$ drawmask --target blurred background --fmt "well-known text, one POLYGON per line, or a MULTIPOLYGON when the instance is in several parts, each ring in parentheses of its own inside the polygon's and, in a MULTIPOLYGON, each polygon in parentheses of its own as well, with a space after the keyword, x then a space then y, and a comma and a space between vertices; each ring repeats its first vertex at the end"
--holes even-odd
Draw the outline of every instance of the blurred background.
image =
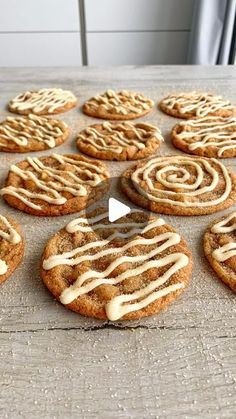
POLYGON ((235 44, 236 32, 236 0, 0 0, 1 9, 0 20, 0 66, 45 66, 120 65, 177 64, 236 64, 235 44))

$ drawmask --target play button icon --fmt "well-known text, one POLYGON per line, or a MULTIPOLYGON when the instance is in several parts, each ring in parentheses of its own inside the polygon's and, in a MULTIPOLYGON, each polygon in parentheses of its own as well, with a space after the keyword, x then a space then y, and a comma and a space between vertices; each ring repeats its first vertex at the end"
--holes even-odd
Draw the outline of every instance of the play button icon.
MULTIPOLYGON (((98 184, 99 188, 102 192, 99 198, 92 204, 86 207, 85 212, 89 228, 96 234, 98 240, 104 240, 104 237, 112 236, 118 230, 121 238, 124 235, 128 234, 128 238, 132 236, 139 235, 146 228, 149 223, 151 212, 142 208, 141 208, 130 201, 128 199, 122 192, 120 185, 120 178, 117 176, 109 179, 98 184), (132 229, 134 235, 130 235, 132 229), (95 215, 90 215, 95 211, 95 215), (127 222, 123 221, 127 218, 127 222), (101 208, 103 215, 101 215, 101 208)), ((91 192, 91 196, 88 196, 88 200, 94 201, 94 187, 91 192)))
POLYGON ((129 206, 126 205, 118 200, 114 198, 109 198, 108 205, 108 214, 109 222, 113 222, 126 215, 130 213, 131 210, 129 206))

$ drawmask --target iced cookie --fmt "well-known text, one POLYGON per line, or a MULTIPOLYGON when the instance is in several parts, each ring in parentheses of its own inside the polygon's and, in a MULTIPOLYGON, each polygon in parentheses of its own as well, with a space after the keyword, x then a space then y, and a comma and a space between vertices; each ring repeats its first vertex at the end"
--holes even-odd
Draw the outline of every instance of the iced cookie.
POLYGON ((77 139, 77 146, 79 150, 88 155, 97 158, 105 160, 134 160, 144 158, 156 152, 163 140, 160 130, 156 127, 147 123, 139 123, 123 122, 117 123, 106 122, 90 126, 83 130, 79 135, 77 139))
POLYGON ((222 217, 211 225, 207 230, 204 236, 204 248, 205 254, 210 264, 220 279, 232 289, 236 294, 236 211, 222 217))
POLYGON ((11 276, 11 275, 20 263, 23 257, 24 251, 24 241, 21 230, 17 223, 11 218, 0 215, 0 283, 1 283, 11 276))
POLYGON ((142 94, 123 90, 119 92, 116 92, 110 89, 105 92, 104 94, 95 96, 88 100, 83 106, 83 112, 88 115, 98 118, 113 120, 127 120, 141 117, 150 112, 154 104, 154 102, 143 95, 142 94))
POLYGON ((5 185, 0 192, 9 205, 27 213, 39 216, 57 216, 76 212, 81 210, 100 199, 106 191, 108 187, 108 182, 103 182, 109 179, 109 174, 104 164, 98 161, 92 161, 81 156, 77 155, 63 155, 53 154, 51 155, 37 158, 35 157, 27 157, 27 159, 11 166, 5 185))
POLYGON ((187 153, 208 157, 226 158, 235 157, 236 155, 236 117, 212 117, 208 116, 206 117, 180 122, 172 129, 172 142, 175 147, 187 153))
POLYGON ((222 96, 216 96, 210 93, 200 92, 192 91, 194 92, 179 93, 170 95, 163 99, 159 104, 160 109, 164 112, 172 116, 180 118, 185 118, 187 119, 196 117, 198 118, 208 116, 219 116, 226 117, 233 116, 235 109, 233 105, 229 101, 222 98, 222 96))
POLYGON ((9 102, 8 108, 12 112, 22 114, 26 114, 33 113, 39 115, 49 115, 63 112, 67 111, 76 106, 77 100, 73 93, 69 91, 64 90, 60 88, 46 88, 41 90, 33 91, 27 91, 17 96, 9 102))
POLYGON ((170 226, 163 219, 151 217, 149 224, 143 229, 143 222, 147 221, 144 211, 134 210, 128 215, 113 223, 109 222, 106 209, 100 207, 86 216, 80 213, 78 218, 72 221, 55 235, 46 245, 42 258, 41 277, 53 296, 68 308, 82 315, 115 321, 137 319, 157 313, 168 305, 184 291, 189 282, 192 269, 192 261, 191 254, 183 238, 170 226))
POLYGON ((0 151, 23 153, 34 151, 40 151, 56 147, 62 144, 68 138, 70 131, 68 126, 62 121, 39 116, 30 113, 28 116, 16 117, 7 117, 4 121, 0 122, 0 151))
POLYGON ((140 206, 155 212, 173 215, 196 215, 209 214, 229 207, 235 203, 236 199, 236 176, 219 161, 215 159, 208 159, 200 157, 176 156, 157 157, 137 164, 127 169, 123 175, 121 181, 121 185, 122 189, 132 202, 140 206))

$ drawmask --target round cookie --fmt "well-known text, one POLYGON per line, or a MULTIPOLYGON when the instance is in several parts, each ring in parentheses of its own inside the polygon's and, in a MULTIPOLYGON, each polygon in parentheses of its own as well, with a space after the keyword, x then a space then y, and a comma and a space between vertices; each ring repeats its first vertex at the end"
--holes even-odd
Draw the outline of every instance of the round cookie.
POLYGON ((200 92, 192 91, 194 92, 181 93, 173 94, 168 96, 162 100, 159 104, 160 109, 165 113, 172 116, 185 119, 198 118, 208 116, 217 116, 228 117, 234 115, 235 109, 233 105, 228 100, 224 100, 221 96, 216 96, 210 93, 200 92))
POLYGON ((209 226, 204 236, 204 251, 207 259, 219 278, 226 284, 236 293, 236 211, 222 217, 209 226))
POLYGON ((174 126, 172 130, 172 141, 174 146, 187 153, 207 157, 228 158, 236 156, 236 117, 230 117, 226 118, 222 117, 214 117, 206 116, 208 117, 199 118, 181 122, 174 126))
POLYGON ((20 263, 23 257, 24 251, 24 239, 20 228, 18 224, 11 218, 0 215, 0 283, 4 282, 14 271, 20 263))
POLYGON ((30 113, 28 116, 14 117, 7 117, 4 121, 0 122, 0 151, 24 153, 29 152, 46 150, 60 145, 68 138, 70 131, 68 126, 63 121, 39 116, 30 113))
POLYGON ((109 179, 109 174, 104 164, 98 161, 92 161, 79 155, 63 155, 53 154, 49 156, 37 157, 27 157, 27 159, 11 166, 5 185, 0 191, 0 196, 1 194, 10 206, 33 215, 42 216, 57 216, 76 212, 81 210, 99 200, 107 190, 109 186, 109 182, 104 182, 109 179))
POLYGON ((22 114, 26 114, 33 113, 39 115, 50 115, 59 113, 67 111, 76 106, 77 100, 73 93, 69 91, 64 90, 60 88, 45 88, 35 91, 27 91, 17 96, 9 102, 8 109, 12 112, 22 114))
POLYGON ((140 206, 155 212, 172 215, 198 215, 209 214, 229 207, 235 203, 236 199, 236 176, 223 165, 222 163, 215 159, 208 159, 200 157, 184 156, 177 156, 171 156, 157 157, 140 163, 127 169, 122 176, 121 183, 121 187, 124 193, 129 197, 131 201, 140 206))
POLYGON ((105 122, 101 124, 96 124, 88 127, 80 133, 77 139, 77 146, 79 150, 88 155, 105 160, 134 160, 144 158, 156 152, 159 147, 161 142, 164 140, 159 129, 152 125, 145 123, 139 123, 123 122, 117 123, 105 122))
POLYGON ((112 120, 126 120, 138 118, 143 116, 150 112, 154 104, 154 102, 143 95, 139 93, 131 92, 124 90, 117 92, 110 89, 105 92, 104 94, 95 96, 89 99, 83 106, 83 112, 88 115, 93 117, 112 120))
POLYGON ((41 276, 45 284, 54 297, 68 308, 82 315, 115 321, 137 319, 157 313, 172 302, 180 294, 184 291, 189 282, 192 269, 192 257, 184 240, 174 229, 159 218, 151 217, 149 224, 143 229, 142 221, 146 221, 146 215, 143 211, 135 210, 128 215, 111 224, 108 219, 106 208, 100 207, 87 215, 80 213, 78 218, 72 221, 55 235, 46 245, 42 258, 41 276), (137 236, 137 228, 140 232, 137 236), (97 234, 99 230, 99 241, 97 234))

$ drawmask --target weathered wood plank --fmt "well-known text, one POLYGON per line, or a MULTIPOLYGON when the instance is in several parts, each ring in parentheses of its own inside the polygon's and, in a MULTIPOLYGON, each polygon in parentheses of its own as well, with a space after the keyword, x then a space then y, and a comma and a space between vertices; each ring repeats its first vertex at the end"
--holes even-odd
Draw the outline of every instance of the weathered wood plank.
MULTIPOLYGON (((12 214, 24 229, 27 243, 25 259, 12 278, 2 285, 0 291, 0 372, 1 380, 0 416, 11 418, 25 417, 50 418, 153 418, 188 418, 192 417, 211 418, 234 418, 236 413, 235 394, 236 385, 235 328, 235 299, 231 291, 217 280, 203 256, 201 238, 206 227, 217 215, 196 218, 180 217, 164 217, 184 234, 193 252, 195 262, 193 280, 187 292, 167 310, 159 315, 138 322, 112 324, 80 317, 56 303, 44 287, 39 277, 39 259, 46 240, 69 220, 74 219, 73 215, 53 219, 32 217, 11 209, 0 199, 0 211, 12 214)), ((81 104, 89 97, 110 87, 131 89, 144 92, 156 101, 170 92, 194 89, 209 90, 222 94, 236 103, 236 67, 150 67, 46 69, 0 69, 0 118, 7 114, 5 106, 9 98, 26 89, 49 86, 58 86, 71 89, 78 97, 81 104)), ((59 116, 71 126, 72 134, 67 144, 57 149, 59 153, 76 151, 74 140, 77 132, 95 120, 84 116, 78 108, 59 116)), ((176 120, 163 114, 156 109, 144 119, 160 126, 166 139, 160 154, 172 154, 176 152, 170 143, 169 133, 176 120)), ((11 164, 23 158, 21 155, 0 153, 0 184, 2 184, 11 164)), ((114 163, 109 165, 114 175, 119 175, 131 163, 114 163)), ((236 167, 232 158, 224 163, 236 167)), ((114 196, 121 199, 121 194, 114 190, 114 196)))

